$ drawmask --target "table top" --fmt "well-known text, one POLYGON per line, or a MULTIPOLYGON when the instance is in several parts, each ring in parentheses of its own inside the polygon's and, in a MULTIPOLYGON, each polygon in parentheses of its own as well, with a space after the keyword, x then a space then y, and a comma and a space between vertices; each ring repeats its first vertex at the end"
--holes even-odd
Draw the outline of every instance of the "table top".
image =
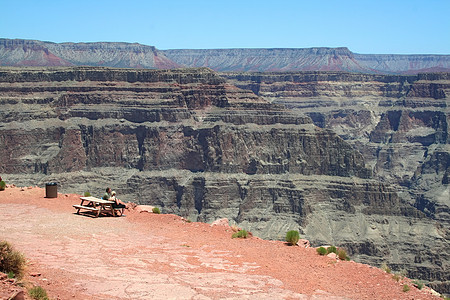
POLYGON ((114 203, 114 201, 106 200, 105 200, 98 198, 90 196, 88 197, 80 197, 80 199, 87 201, 99 203, 104 204, 109 204, 114 203))

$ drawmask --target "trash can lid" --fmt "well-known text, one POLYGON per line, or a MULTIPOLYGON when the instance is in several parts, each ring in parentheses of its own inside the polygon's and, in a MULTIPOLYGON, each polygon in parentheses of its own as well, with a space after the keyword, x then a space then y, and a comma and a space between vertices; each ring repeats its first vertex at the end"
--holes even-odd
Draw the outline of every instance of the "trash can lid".
POLYGON ((47 186, 55 186, 58 184, 55 182, 49 182, 51 183, 46 183, 47 186))

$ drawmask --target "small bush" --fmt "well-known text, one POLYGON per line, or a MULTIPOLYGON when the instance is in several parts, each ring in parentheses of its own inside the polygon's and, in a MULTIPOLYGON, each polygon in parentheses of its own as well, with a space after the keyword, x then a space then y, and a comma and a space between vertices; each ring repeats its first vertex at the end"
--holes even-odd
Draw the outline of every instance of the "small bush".
POLYGON ((327 248, 327 254, 332 253, 336 253, 337 255, 337 250, 335 246, 331 246, 327 248))
POLYGON ((424 285, 421 281, 417 280, 414 280, 413 283, 420 291, 422 289, 424 285))
POLYGON ((383 263, 380 268, 386 272, 386 273, 390 274, 391 272, 391 270, 389 266, 388 267, 386 263, 383 263))
POLYGON ((90 197, 91 196, 90 192, 84 192, 84 197, 90 197))
POLYGON ((410 289, 410 287, 406 284, 404 284, 403 287, 403 292, 408 292, 410 289))
POLYGON ((290 230, 292 231, 288 231, 286 235, 286 241, 291 245, 296 245, 299 240, 300 236, 299 237, 299 232, 295 230, 290 230))
POLYGON ((348 260, 350 259, 347 255, 346 251, 344 249, 340 248, 336 251, 338 252, 336 253, 340 260, 348 260))
POLYGON ((320 255, 325 255, 327 254, 327 250, 323 247, 320 247, 316 249, 317 253, 320 255))
POLYGON ((160 214, 161 213, 159 208, 158 207, 154 207, 152 210, 153 213, 156 214, 160 214))
POLYGON ((247 238, 248 236, 248 232, 245 230, 243 229, 239 231, 232 234, 232 238, 247 238))
POLYGON ((24 274, 25 264, 25 259, 23 255, 19 252, 15 250, 9 243, 5 241, 0 241, 0 272, 7 273, 7 274, 11 273, 20 280, 24 274))
POLYGON ((45 289, 39 286, 35 286, 28 291, 28 293, 32 299, 41 300, 47 300, 49 299, 47 295, 47 293, 45 289))
POLYGON ((11 279, 15 277, 15 276, 14 272, 10 271, 7 273, 7 277, 11 279))
POLYGON ((6 183, 4 181, 0 181, 0 191, 4 191, 6 188, 6 183))

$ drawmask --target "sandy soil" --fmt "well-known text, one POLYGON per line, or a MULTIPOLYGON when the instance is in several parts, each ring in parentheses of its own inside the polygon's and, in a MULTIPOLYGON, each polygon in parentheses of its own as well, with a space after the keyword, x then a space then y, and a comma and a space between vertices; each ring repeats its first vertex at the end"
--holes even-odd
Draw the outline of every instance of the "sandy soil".
MULTIPOLYGON (((398 282, 382 270, 359 263, 340 261, 331 258, 319 256, 314 249, 288 245, 279 241, 267 241, 254 237, 247 239, 231 239, 232 228, 199 223, 190 223, 175 215, 159 215, 127 209, 125 217, 106 217, 94 218, 75 214, 74 204, 80 204, 79 195, 67 195, 59 194, 57 198, 45 198, 45 190, 40 188, 8 188, 0 194, 0 240, 8 240, 28 258, 28 275, 25 280, 45 288, 52 299, 309 299, 439 299, 427 289, 417 290, 407 278, 398 282), (411 290, 403 293, 403 284, 408 284, 411 290)), ((0 298, 7 298, 10 292, 1 284, 0 298)))

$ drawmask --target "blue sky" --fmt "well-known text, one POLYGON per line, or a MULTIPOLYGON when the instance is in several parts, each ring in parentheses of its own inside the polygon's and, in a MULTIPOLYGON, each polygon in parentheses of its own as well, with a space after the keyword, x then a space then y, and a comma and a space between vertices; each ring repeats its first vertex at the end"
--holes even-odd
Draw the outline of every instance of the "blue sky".
POLYGON ((343 0, 316 1, 290 0, 285 1, 221 0, 160 0, 156 1, 130 0, 125 1, 85 0, 70 1, 66 0, 0 0, 0 38, 15 38, 32 39, 56 42, 86 42, 109 41, 135 42, 163 49, 242 48, 297 48, 320 47, 347 47, 355 53, 392 54, 450 54, 450 0, 361 0, 357 1, 343 0))

